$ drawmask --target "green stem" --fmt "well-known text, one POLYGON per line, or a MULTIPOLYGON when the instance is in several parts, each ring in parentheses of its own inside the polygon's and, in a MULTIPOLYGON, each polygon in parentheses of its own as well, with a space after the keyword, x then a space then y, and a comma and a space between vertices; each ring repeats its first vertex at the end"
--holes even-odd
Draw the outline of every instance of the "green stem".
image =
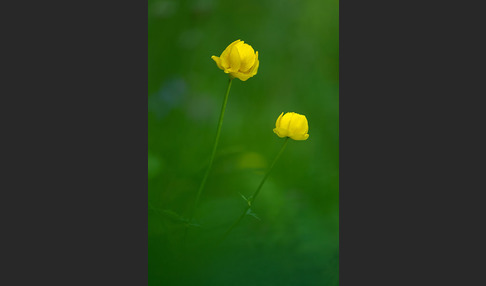
POLYGON ((258 187, 254 194, 250 197, 249 202, 250 207, 253 202, 254 204, 254 201, 259 193, 265 181, 268 177, 275 164, 283 152, 288 143, 289 137, 286 137, 286 138, 279 152, 272 163, 265 176, 258 187))
POLYGON ((251 207, 260 191, 264 183, 268 177, 274 166, 280 157, 288 143, 289 139, 289 137, 287 137, 279 152, 270 166, 261 182, 260 183, 257 189, 254 193, 248 200, 248 204, 245 208, 243 213, 235 223, 233 223, 229 229, 226 232, 221 240, 221 243, 229 234, 242 220, 246 215, 248 211, 251 207))
POLYGON ((213 147, 208 167, 202 181, 197 193, 195 203, 188 221, 191 222, 193 218, 201 196, 203 190, 209 174, 210 173, 215 156, 220 136, 221 130, 222 125, 228 97, 232 82, 233 78, 230 77, 228 85, 221 110, 216 136, 213 147))

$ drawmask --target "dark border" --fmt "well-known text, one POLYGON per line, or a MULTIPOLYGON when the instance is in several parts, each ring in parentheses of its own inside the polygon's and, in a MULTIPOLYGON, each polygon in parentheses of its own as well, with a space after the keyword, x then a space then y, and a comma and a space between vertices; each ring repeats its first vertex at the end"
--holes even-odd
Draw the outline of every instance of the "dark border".
POLYGON ((14 280, 33 278, 37 281, 57 282, 63 285, 148 285, 147 155, 148 133, 147 118, 148 40, 148 3, 144 1, 94 1, 70 3, 61 2, 22 6, 19 11, 23 11, 18 25, 21 30, 10 43, 14 43, 19 55, 10 57, 17 60, 23 85, 17 85, 14 98, 19 101, 17 106, 22 106, 22 112, 16 114, 13 121, 26 125, 18 127, 16 134, 26 134, 24 138, 16 137, 17 145, 21 146, 16 161, 28 166, 15 183, 19 199, 11 199, 22 221, 13 233, 20 244, 15 252, 21 271, 14 280))
POLYGON ((484 104, 473 102, 475 98, 482 99, 484 92, 483 81, 477 79, 480 73, 469 65, 476 65, 482 52, 474 28, 480 29, 477 23, 479 8, 434 3, 430 2, 340 1, 340 248, 340 286, 369 284, 378 285, 464 285, 483 280, 477 269, 477 261, 466 257, 477 252, 484 243, 478 241, 477 230, 482 221, 473 222, 484 200, 475 197, 484 190, 483 176, 478 174, 482 160, 476 155, 484 150, 484 141, 479 141, 479 130, 484 130, 484 120, 478 120, 478 114, 483 114, 484 104), (469 160, 477 160, 479 165, 471 164, 469 160))

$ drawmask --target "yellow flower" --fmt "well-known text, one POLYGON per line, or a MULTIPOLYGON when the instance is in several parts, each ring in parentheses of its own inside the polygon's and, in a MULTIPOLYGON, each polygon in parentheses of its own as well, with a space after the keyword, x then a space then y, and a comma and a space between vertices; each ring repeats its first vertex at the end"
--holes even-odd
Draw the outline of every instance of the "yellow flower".
POLYGON ((276 128, 272 130, 281 138, 288 137, 294 140, 305 140, 309 137, 308 132, 308 122, 306 117, 297 113, 292 112, 284 113, 282 113, 278 118, 276 122, 276 128))
POLYGON ((220 57, 214 56, 211 57, 216 63, 218 67, 226 73, 230 74, 230 76, 234 78, 238 78, 243 81, 245 81, 249 78, 257 74, 257 72, 259 65, 258 55, 258 51, 255 53, 254 49, 249 45, 240 40, 236 40, 227 47, 223 52, 220 57))

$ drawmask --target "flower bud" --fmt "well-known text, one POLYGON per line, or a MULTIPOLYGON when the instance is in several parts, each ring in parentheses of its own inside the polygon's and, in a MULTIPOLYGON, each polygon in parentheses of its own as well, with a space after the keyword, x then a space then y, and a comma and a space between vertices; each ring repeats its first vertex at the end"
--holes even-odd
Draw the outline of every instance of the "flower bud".
POLYGON ((276 128, 272 130, 281 138, 289 137, 294 140, 305 140, 309 137, 308 132, 308 122, 306 117, 297 113, 292 112, 284 113, 282 113, 278 118, 276 122, 276 128))
POLYGON ((257 74, 257 72, 259 65, 258 55, 258 51, 255 53, 254 49, 249 45, 240 40, 236 40, 227 47, 223 52, 220 57, 214 56, 211 57, 216 63, 218 67, 226 73, 230 74, 230 76, 234 78, 238 78, 243 81, 245 81, 249 78, 257 74))

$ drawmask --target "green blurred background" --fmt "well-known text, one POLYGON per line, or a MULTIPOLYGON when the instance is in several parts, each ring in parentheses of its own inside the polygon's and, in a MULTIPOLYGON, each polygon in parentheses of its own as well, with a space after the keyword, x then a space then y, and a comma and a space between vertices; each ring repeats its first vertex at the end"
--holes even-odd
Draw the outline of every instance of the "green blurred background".
POLYGON ((339 26, 339 1, 259 0, 236 1, 214 0, 183 1, 169 0, 148 0, 148 129, 148 197, 149 201, 148 224, 148 267, 149 285, 338 285, 339 243, 339 121, 339 26), (189 228, 187 238, 184 243, 184 220, 188 217, 210 156, 221 107, 229 76, 218 69, 211 56, 219 56, 230 43, 238 39, 243 40, 259 52, 260 67, 257 75, 245 82, 235 79, 230 92, 217 155, 195 216, 198 226, 189 228), (284 141, 272 132, 279 113, 290 111, 304 114, 309 122, 309 139, 305 141, 291 141, 263 187, 253 209, 260 220, 248 215, 222 244, 214 244, 243 211, 245 204, 239 193, 248 196, 254 192, 284 141))

